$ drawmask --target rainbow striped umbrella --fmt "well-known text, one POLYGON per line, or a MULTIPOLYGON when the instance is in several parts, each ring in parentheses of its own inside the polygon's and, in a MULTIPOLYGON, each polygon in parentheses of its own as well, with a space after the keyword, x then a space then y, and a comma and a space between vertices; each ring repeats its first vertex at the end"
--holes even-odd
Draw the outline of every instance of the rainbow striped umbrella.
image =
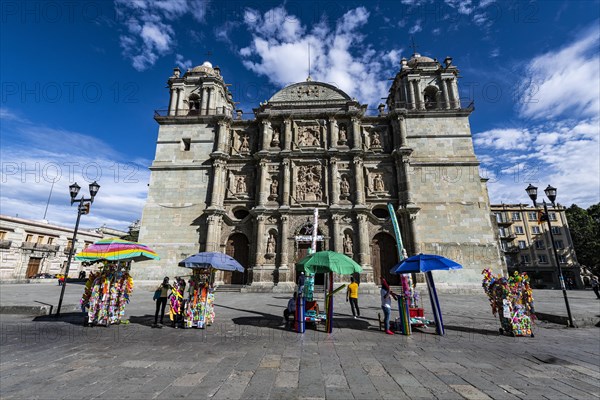
POLYGON ((145 245, 136 242, 115 238, 105 238, 89 246, 75 256, 75 259, 81 261, 97 261, 101 260, 116 261, 141 261, 153 259, 157 260, 161 258, 151 249, 145 245))

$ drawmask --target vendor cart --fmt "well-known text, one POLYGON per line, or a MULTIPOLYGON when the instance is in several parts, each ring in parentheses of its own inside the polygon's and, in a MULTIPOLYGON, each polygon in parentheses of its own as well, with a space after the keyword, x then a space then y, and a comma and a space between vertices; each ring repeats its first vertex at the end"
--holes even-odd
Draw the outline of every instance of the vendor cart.
POLYGON ((535 317, 533 302, 532 292, 527 274, 515 272, 513 276, 506 278, 500 275, 494 277, 490 269, 484 270, 483 288, 489 298, 492 309, 494 315, 498 314, 500 323, 499 333, 510 336, 525 336, 534 337, 532 329, 533 321, 535 317))

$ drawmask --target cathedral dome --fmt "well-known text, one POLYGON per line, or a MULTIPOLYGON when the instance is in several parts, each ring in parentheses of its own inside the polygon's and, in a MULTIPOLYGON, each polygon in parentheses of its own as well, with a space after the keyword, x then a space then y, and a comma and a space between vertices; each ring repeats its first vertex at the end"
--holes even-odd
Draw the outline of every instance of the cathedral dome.
POLYGON ((431 58, 426 56, 422 56, 422 55, 418 53, 414 53, 410 60, 408 61, 408 65, 412 67, 413 67, 418 64, 423 63, 431 63, 435 62, 435 60, 431 58))
POLYGON ((205 61, 203 64, 192 68, 190 72, 198 72, 205 73, 214 74, 214 70, 212 65, 209 61, 205 61))
POLYGON ((322 82, 308 80, 305 82, 299 82, 285 87, 273 95, 269 101, 270 102, 306 101, 333 100, 341 101, 344 102, 352 100, 347 94, 333 85, 322 82))

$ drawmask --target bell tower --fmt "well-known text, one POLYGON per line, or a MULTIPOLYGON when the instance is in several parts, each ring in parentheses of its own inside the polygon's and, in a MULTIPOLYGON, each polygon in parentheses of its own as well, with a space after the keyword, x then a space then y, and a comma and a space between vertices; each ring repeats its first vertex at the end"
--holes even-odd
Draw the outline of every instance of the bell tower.
POLYGON ((396 76, 390 90, 387 100, 388 109, 400 109, 424 111, 429 110, 455 110, 461 108, 457 82, 458 70, 452 63, 452 57, 446 57, 443 66, 436 60, 416 53, 408 61, 402 57, 400 70, 396 76))

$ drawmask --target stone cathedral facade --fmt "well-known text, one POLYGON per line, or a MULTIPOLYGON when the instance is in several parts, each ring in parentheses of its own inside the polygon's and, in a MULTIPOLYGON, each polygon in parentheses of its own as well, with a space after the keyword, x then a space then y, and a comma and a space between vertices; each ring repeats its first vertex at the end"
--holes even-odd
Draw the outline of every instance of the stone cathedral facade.
POLYGON ((485 180, 479 176, 468 118, 473 109, 460 103, 457 81, 458 71, 449 57, 443 64, 415 53, 409 60, 403 59, 384 103, 374 113, 333 85, 309 80, 286 86, 253 111, 253 119, 245 119, 235 104, 220 70, 207 62, 182 74, 177 67, 168 81, 170 97, 168 110, 154 114, 159 126, 156 154, 151 170, 148 196, 141 222, 140 241, 156 249, 162 260, 136 264, 133 273, 139 279, 157 279, 189 273, 176 265, 181 259, 200 251, 219 251, 233 256, 246 268, 245 273, 217 273, 217 282, 243 285, 248 290, 291 290, 296 279, 295 262, 309 251, 314 209, 318 208, 318 249, 330 249, 347 254, 364 267, 359 281, 369 286, 384 276, 394 285, 399 280, 388 271, 399 260, 387 206, 390 202, 396 211, 405 248, 410 256, 419 252, 445 255, 465 265, 462 271, 437 273, 436 282, 461 285, 480 284, 482 268, 503 269, 490 210, 485 180))

